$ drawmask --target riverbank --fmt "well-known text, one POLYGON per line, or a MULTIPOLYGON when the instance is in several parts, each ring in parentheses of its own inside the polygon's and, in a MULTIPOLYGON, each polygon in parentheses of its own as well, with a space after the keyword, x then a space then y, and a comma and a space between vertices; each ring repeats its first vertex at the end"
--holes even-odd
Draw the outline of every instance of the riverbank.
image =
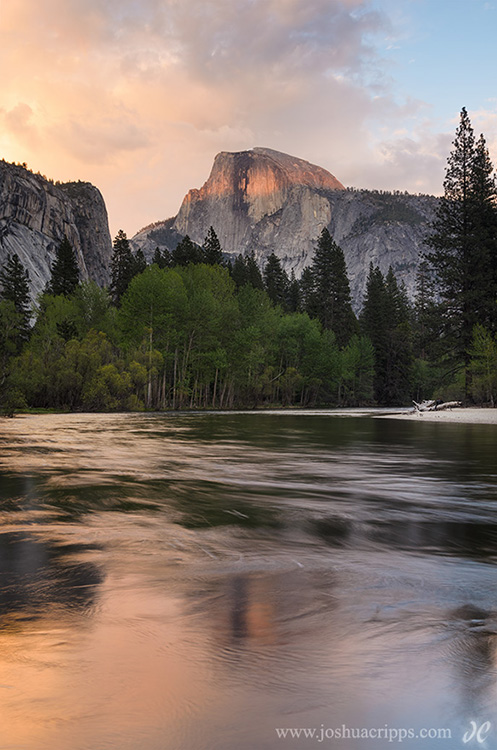
POLYGON ((462 408, 457 408, 438 411, 414 412, 408 412, 402 413, 381 415, 382 418, 387 418, 409 420, 437 422, 462 423, 473 424, 493 424, 497 425, 497 408, 462 408))

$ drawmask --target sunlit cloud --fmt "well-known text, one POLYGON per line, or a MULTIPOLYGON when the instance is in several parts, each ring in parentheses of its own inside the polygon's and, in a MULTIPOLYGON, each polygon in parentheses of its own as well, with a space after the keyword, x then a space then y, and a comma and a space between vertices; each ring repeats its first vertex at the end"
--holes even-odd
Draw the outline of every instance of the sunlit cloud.
POLYGON ((57 179, 89 179, 102 190, 109 209, 112 233, 122 226, 130 235, 148 222, 175 214, 186 191, 204 183, 216 152, 268 145, 325 166, 346 184, 419 190, 433 189, 433 175, 440 176, 440 157, 435 149, 446 144, 412 125, 424 107, 419 101, 400 102, 392 90, 391 72, 380 49, 396 41, 391 21, 367 0, 194 0, 105 0, 8 0, 0 18, 0 67, 4 72, 0 94, 0 154, 8 160, 27 161, 31 167, 57 179))

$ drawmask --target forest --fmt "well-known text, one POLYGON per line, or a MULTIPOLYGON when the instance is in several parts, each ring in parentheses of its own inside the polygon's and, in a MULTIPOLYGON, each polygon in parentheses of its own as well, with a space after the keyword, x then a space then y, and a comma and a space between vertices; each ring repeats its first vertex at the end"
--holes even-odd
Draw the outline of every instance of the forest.
POLYGON ((353 310, 344 254, 325 227, 318 239, 313 260, 300 279, 287 275, 274 252, 260 270, 253 253, 231 259, 224 253, 213 226, 200 247, 186 236, 171 253, 157 248, 149 265, 140 249, 134 254, 124 231, 114 238, 109 289, 81 279, 75 253, 66 237, 59 244, 47 286, 34 307, 30 301, 29 276, 16 255, 10 256, 0 272, 0 409, 7 415, 26 408, 88 411, 337 406, 401 406, 429 397, 495 406, 497 399, 497 192, 495 176, 483 135, 476 139, 467 113, 463 108, 447 166, 444 189, 417 273, 415 298, 411 301, 392 271, 370 266, 362 307, 357 316, 353 310))

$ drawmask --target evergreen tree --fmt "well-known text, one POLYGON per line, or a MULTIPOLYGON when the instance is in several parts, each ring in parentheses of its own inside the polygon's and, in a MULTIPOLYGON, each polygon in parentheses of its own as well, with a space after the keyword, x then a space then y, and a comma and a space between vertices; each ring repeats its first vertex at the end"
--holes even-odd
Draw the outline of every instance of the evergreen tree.
POLYGON ((210 265, 221 265, 223 262, 223 254, 219 240, 212 226, 210 227, 204 241, 202 248, 204 262, 210 265))
POLYGON ((163 262, 163 258, 162 253, 159 247, 156 247, 154 254, 152 258, 152 264, 153 264, 157 265, 160 269, 164 267, 163 262))
POLYGON ((80 274, 75 253, 72 246, 65 235, 56 251, 56 256, 51 268, 51 277, 46 290, 51 294, 69 296, 74 292, 79 282, 80 274))
POLYGON ((264 284, 262 274, 258 265, 255 259, 254 251, 253 251, 245 256, 245 263, 247 271, 247 283, 251 285, 253 288, 263 290, 264 288, 264 284))
POLYGON ((286 307, 289 312, 300 312, 302 308, 301 303, 301 294, 299 281, 297 280, 293 269, 292 269, 287 289, 286 302, 286 307))
POLYGON ((423 360, 436 359, 439 353, 440 323, 439 308, 435 300, 435 287, 433 273, 428 262, 424 259, 419 265, 416 276, 416 286, 413 315, 414 327, 413 325, 414 340, 413 340, 415 356, 423 360))
POLYGON ((132 275, 137 275, 143 272, 147 267, 147 263, 143 252, 140 247, 136 252, 134 258, 134 274, 132 275))
POLYGON ((194 264, 201 263, 203 259, 201 249, 197 244, 192 241, 188 235, 186 235, 177 245, 171 255, 171 262, 172 266, 186 266, 189 264, 194 264))
POLYGON ((126 291, 135 273, 135 259, 132 253, 128 239, 126 234, 123 230, 119 230, 114 240, 113 247, 114 248, 111 260, 111 278, 110 291, 114 304, 119 305, 123 295, 126 291))
POLYGON ((465 389, 469 397, 471 389, 471 376, 470 365, 473 328, 478 323, 488 323, 494 314, 496 289, 492 266, 495 261, 497 215, 495 183, 492 175, 493 171, 483 137, 476 144, 467 111, 463 108, 452 151, 449 156, 444 185, 444 194, 439 203, 431 234, 426 242, 432 250, 426 254, 436 273, 441 304, 440 308, 446 354, 453 363, 461 362, 465 370, 465 389))
POLYGON ((478 299, 479 307, 476 312, 478 324, 486 326, 492 330, 497 330, 497 189, 493 166, 490 159, 484 136, 480 135, 475 147, 475 156, 473 165, 471 191, 472 217, 474 224, 474 241, 480 255, 478 266, 473 269, 475 277, 474 282, 479 291, 478 299))
POLYGON ((156 247, 152 260, 152 264, 156 264, 160 268, 167 268, 171 266, 171 254, 166 247, 162 252, 159 247, 156 247))
POLYGON ((375 366, 374 392, 376 401, 383 406, 403 404, 409 399, 410 393, 412 369, 412 356, 411 333, 408 320, 409 314, 403 294, 398 285, 391 268, 385 279, 379 269, 370 265, 363 307, 360 318, 363 333, 368 336, 374 348, 375 366))
POLYGON ((237 289, 241 288, 243 286, 248 283, 248 275, 245 260, 242 254, 238 254, 233 263, 230 274, 235 284, 237 289))
POLYGON ((22 264, 17 254, 13 254, 12 256, 8 255, 7 261, 0 272, 0 280, 1 298, 12 303, 18 316, 18 343, 20 345, 29 338, 31 312, 30 311, 30 304, 29 287, 30 279, 29 274, 22 264))
POLYGON ((355 316, 352 310, 350 288, 343 251, 334 241, 329 233, 328 229, 324 228, 319 238, 311 268, 314 281, 311 307, 311 311, 320 321, 324 328, 332 330, 335 334, 337 342, 340 346, 345 345, 357 329, 355 316))
POLYGON ((273 253, 270 254, 264 268, 263 277, 265 289, 273 304, 278 305, 285 309, 287 300, 289 281, 287 274, 282 267, 279 258, 273 253))
POLYGON ((310 266, 303 269, 299 284, 300 299, 301 309, 307 313, 310 317, 314 317, 313 312, 314 290, 314 277, 310 266))

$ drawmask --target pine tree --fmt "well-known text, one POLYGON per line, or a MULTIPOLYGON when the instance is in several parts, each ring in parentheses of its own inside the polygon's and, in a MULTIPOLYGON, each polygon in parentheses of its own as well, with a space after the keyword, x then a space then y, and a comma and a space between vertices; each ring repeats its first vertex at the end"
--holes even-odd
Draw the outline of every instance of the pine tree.
POLYGON ((368 336, 373 345, 375 357, 375 368, 374 391, 376 401, 382 405, 399 405, 409 400, 413 359, 412 355, 411 332, 408 320, 409 314, 404 294, 400 288, 391 268, 385 279, 379 268, 370 265, 363 308, 361 312, 360 320, 363 333, 368 336))
POLYGON ((273 304, 278 305, 285 309, 287 300, 289 281, 288 277, 281 265, 279 258, 272 251, 265 265, 263 273, 264 286, 267 293, 273 304))
POLYGON ((416 287, 413 314, 413 342, 415 355, 422 360, 437 359, 439 355, 440 323, 439 308, 435 300, 435 284, 432 269, 427 261, 423 260, 419 265, 416 276, 416 287))
POLYGON ((286 307, 289 312, 300 312, 302 308, 301 303, 301 294, 299 281, 295 276, 294 270, 292 269, 288 285, 286 299, 286 307))
POLYGON ((126 234, 123 230, 119 230, 114 240, 113 246, 114 250, 111 260, 111 278, 110 291, 114 304, 119 305, 122 297, 126 291, 135 273, 135 259, 132 253, 128 239, 126 234))
POLYGON ((187 234, 177 245, 171 255, 171 260, 172 266, 186 266, 191 263, 196 264, 201 263, 203 259, 201 248, 195 243, 191 239, 187 234))
POLYGON ((488 323, 494 318, 496 286, 492 267, 495 263, 497 215, 495 182, 492 176, 493 170, 483 137, 475 144, 474 134, 466 109, 463 108, 452 151, 449 156, 444 185, 444 196, 440 200, 431 232, 427 242, 432 251, 425 254, 436 273, 441 304, 440 308, 446 356, 453 363, 461 362, 465 369, 466 395, 471 395, 471 375, 470 366, 473 329, 477 323, 488 323))
POLYGON ((29 289, 30 279, 29 274, 22 264, 17 254, 13 254, 12 256, 8 255, 7 261, 0 272, 0 278, 1 298, 11 302, 14 306, 19 319, 18 328, 18 340, 20 344, 29 338, 31 312, 30 311, 30 300, 29 289))
POLYGON ((246 265, 245 260, 242 254, 238 254, 233 263, 231 270, 231 276, 238 290, 243 286, 248 283, 248 274, 246 265))
POLYGON ((247 271, 247 283, 253 287, 257 289, 264 290, 264 284, 262 274, 258 265, 255 259, 254 251, 253 251, 245 256, 245 263, 247 271))
POLYGON ((334 332, 338 344, 343 347, 357 330, 356 318, 352 310, 350 288, 343 251, 334 241, 329 233, 328 229, 324 228, 319 238, 311 268, 314 281, 311 306, 311 311, 318 318, 325 329, 329 329, 334 332))
POLYGON ((160 268, 167 268, 171 266, 171 254, 166 247, 162 252, 159 247, 156 247, 152 260, 152 264, 156 264, 160 268))
POLYGON ((137 275, 141 273, 146 269, 147 263, 143 252, 140 247, 136 252, 134 258, 134 275, 137 275))
POLYGON ((210 226, 202 246, 203 258, 204 262, 210 265, 223 264, 223 254, 219 240, 212 226, 210 226))
POLYGON ((74 292, 79 282, 80 274, 75 253, 71 244, 65 235, 56 251, 56 257, 51 268, 51 277, 46 290, 51 294, 69 296, 74 292))
POLYGON ((152 264, 156 264, 159 268, 163 268, 163 258, 162 253, 159 247, 156 247, 152 260, 152 264))
POLYGON ((480 135, 475 147, 475 156, 473 165, 471 185, 471 204, 472 220, 474 224, 474 242, 479 251, 480 256, 478 265, 474 269, 474 283, 479 292, 477 296, 477 307, 476 311, 477 323, 493 330, 497 330, 497 189, 493 166, 490 159, 484 136, 480 135))
POLYGON ((310 317, 314 317, 313 312, 314 290, 314 277, 310 266, 303 269, 299 283, 300 301, 301 309, 307 313, 310 317))

